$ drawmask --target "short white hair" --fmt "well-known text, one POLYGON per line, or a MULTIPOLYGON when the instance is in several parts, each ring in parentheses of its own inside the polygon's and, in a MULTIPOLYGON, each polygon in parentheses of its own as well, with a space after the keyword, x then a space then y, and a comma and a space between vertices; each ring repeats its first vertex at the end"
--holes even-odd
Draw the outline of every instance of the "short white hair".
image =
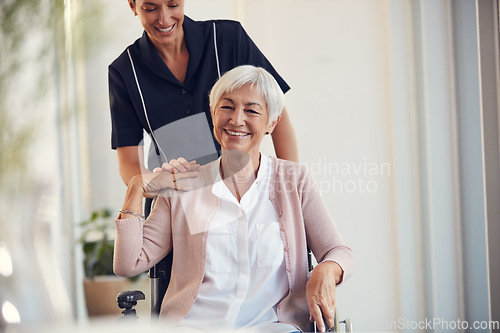
POLYGON ((232 69, 224 74, 215 84, 211 90, 209 97, 210 107, 215 110, 217 104, 221 99, 223 95, 238 89, 247 84, 258 89, 261 93, 267 105, 268 114, 269 118, 268 123, 269 125, 277 119, 283 110, 285 102, 284 94, 275 78, 263 68, 250 65, 243 65, 232 69))

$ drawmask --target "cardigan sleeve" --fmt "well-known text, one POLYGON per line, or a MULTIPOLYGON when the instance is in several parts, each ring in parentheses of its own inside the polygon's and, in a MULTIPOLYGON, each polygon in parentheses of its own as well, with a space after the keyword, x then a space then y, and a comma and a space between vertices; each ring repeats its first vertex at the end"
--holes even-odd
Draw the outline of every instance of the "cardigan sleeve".
POLYGON ((299 183, 300 193, 301 193, 302 211, 306 230, 307 244, 312 251, 318 263, 326 261, 333 261, 339 264, 344 271, 339 284, 349 277, 352 273, 354 266, 353 250, 347 246, 332 218, 322 197, 318 187, 310 173, 305 170, 299 183))
POLYGON ((166 198, 159 198, 155 206, 150 215, 143 224, 141 218, 115 219, 116 229, 113 266, 115 274, 122 276, 134 276, 143 272, 152 267, 167 255, 172 250, 171 212, 170 205, 166 198))

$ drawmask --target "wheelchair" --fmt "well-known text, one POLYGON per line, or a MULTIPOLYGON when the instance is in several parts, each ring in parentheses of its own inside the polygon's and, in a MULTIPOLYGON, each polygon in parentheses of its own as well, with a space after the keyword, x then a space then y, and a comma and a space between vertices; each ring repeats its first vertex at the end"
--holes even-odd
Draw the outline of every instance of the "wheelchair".
MULTIPOLYGON (((159 316, 162 301, 170 280, 171 274, 172 260, 173 256, 171 252, 155 266, 150 269, 148 274, 151 280, 151 316, 155 317, 159 316)), ((122 309, 122 320, 138 319, 135 309, 132 307, 136 306, 138 301, 145 300, 145 294, 141 291, 136 290, 134 291, 125 291, 118 294, 117 299, 118 306, 122 309)), ((344 332, 353 332, 351 320, 347 318, 343 320, 339 320, 339 313, 337 308, 335 312, 334 326, 326 330, 329 332, 341 332, 341 325, 344 325, 344 332)), ((308 248, 308 258, 309 272, 311 272, 313 267, 312 260, 312 253, 308 248)), ((311 324, 310 332, 317 332, 316 324, 315 322, 311 324)))

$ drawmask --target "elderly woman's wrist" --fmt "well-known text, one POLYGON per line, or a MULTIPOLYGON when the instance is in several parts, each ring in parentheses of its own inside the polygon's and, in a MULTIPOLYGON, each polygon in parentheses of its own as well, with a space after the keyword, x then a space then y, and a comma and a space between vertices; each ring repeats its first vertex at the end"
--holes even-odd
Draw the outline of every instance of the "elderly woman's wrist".
POLYGON ((343 278, 343 270, 340 265, 336 262, 332 260, 327 260, 322 262, 316 267, 321 267, 321 269, 325 272, 326 272, 335 280, 336 284, 338 284, 342 282, 343 278))
POLYGON ((336 284, 340 284, 342 282, 343 278, 344 271, 338 263, 334 261, 331 262, 336 265, 334 267, 334 272, 335 280, 336 284))
POLYGON ((134 176, 129 183, 127 190, 123 207, 123 210, 134 212, 138 214, 142 214, 142 203, 144 195, 144 190, 142 186, 142 177, 134 176))

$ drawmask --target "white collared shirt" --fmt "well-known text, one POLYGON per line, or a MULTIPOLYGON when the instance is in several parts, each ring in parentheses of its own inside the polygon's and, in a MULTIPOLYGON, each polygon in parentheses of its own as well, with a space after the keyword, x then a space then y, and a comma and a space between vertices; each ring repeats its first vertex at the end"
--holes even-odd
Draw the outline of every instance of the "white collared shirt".
POLYGON ((283 246, 277 212, 269 198, 269 191, 271 162, 269 157, 262 154, 257 178, 239 202, 223 182, 219 172, 220 163, 214 163, 217 178, 212 188, 212 193, 220 199, 220 205, 208 231, 207 248, 207 257, 205 273, 196 301, 188 315, 181 321, 180 326, 204 329, 227 328, 232 330, 251 327, 254 332, 285 332, 298 331, 293 325, 277 323, 276 307, 280 300, 286 296, 289 288, 285 265, 283 246))

